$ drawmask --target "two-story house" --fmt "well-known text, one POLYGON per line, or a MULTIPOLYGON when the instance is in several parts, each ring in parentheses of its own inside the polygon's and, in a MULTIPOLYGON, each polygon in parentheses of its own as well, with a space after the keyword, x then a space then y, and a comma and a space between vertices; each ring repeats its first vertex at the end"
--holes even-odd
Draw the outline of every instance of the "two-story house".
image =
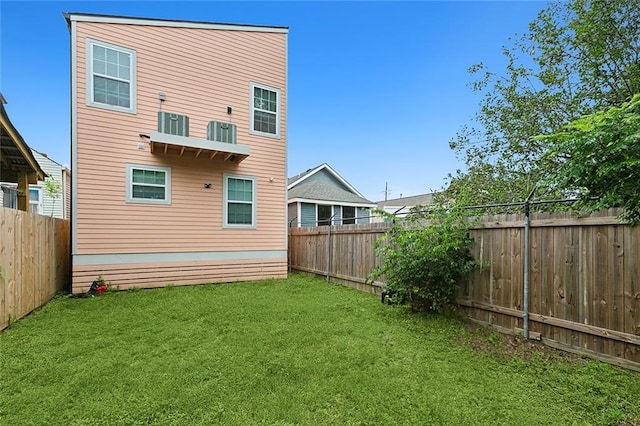
POLYGON ((287 28, 68 13, 65 17, 71 34, 71 62, 72 168, 74 172, 72 199, 72 292, 86 291, 98 275, 120 288, 177 285, 287 277, 286 190, 287 28))

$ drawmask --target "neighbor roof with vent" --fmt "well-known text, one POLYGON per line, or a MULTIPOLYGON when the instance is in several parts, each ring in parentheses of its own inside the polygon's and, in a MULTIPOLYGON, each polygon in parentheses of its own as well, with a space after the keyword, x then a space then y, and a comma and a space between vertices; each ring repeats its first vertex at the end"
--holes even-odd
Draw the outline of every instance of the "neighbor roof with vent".
POLYGON ((0 180, 10 182, 18 182, 20 176, 25 174, 29 175, 29 183, 35 183, 39 180, 44 180, 46 175, 37 162, 29 147, 20 134, 11 122, 4 106, 4 98, 0 97, 0 124, 1 128, 0 139, 0 163, 1 167, 0 180))

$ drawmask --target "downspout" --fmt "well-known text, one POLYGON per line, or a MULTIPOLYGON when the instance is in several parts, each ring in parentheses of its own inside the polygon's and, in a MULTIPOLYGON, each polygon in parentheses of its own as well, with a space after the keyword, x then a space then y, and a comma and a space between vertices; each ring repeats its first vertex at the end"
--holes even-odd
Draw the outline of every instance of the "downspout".
POLYGON ((529 250, 530 218, 530 201, 537 187, 534 187, 524 203, 524 211, 525 215, 524 224, 524 265, 523 288, 523 335, 525 339, 529 339, 529 250))

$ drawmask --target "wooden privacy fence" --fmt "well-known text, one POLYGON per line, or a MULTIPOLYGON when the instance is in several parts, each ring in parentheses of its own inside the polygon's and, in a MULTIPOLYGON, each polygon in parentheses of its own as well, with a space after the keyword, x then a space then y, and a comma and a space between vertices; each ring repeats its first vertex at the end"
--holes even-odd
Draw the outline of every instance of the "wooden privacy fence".
MULTIPOLYGON (((616 221, 615 211, 605 211, 577 219, 569 213, 537 213, 530 216, 529 257, 529 335, 539 338, 546 344, 566 350, 589 355, 619 365, 640 370, 640 227, 632 228, 616 221)), ((514 332, 523 328, 524 214, 484 217, 471 232, 474 239, 473 253, 476 258, 487 262, 488 266, 474 272, 468 282, 462 283, 456 301, 463 313, 473 320, 493 327, 504 332, 514 332)), ((375 240, 389 228, 388 224, 333 226, 328 234, 328 227, 289 228, 289 260, 291 269, 327 276, 327 269, 330 278, 364 290, 379 292, 380 283, 366 284, 366 277, 379 261, 373 250, 375 240)))
POLYGON ((66 288, 70 279, 70 234, 69 221, 31 213, 0 207, 0 330, 6 328, 13 320, 23 317, 35 309, 42 306, 54 296, 57 292, 66 288))

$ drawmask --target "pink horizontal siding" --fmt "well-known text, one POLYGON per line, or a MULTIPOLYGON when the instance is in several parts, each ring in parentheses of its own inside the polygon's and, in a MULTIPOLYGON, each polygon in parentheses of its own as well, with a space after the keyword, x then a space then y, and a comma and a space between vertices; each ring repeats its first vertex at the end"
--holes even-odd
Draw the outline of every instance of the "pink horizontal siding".
MULTIPOLYGON (((286 250, 286 244, 286 34, 274 33, 78 22, 76 44, 76 102, 76 206, 77 222, 73 228, 76 243, 74 255, 93 254, 248 250, 286 250), (131 114, 86 105, 86 37, 137 51, 137 113, 131 114), (207 122, 214 120, 237 124, 237 144, 250 146, 251 155, 238 165, 202 155, 195 159, 195 152, 185 152, 183 156, 150 152, 148 140, 139 136, 157 131, 157 113, 160 106, 159 91, 166 94, 161 110, 189 116, 190 136, 206 140, 207 122), (257 206, 256 229, 223 229, 223 177, 225 173, 256 177, 257 206), (171 205, 156 205, 126 203, 126 164, 171 167, 171 205), (251 81, 280 89, 280 135, 279 139, 249 134, 251 81), (231 116, 227 114, 227 106, 234 108, 231 116), (211 183, 211 188, 205 190, 204 183, 211 183)), ((86 268, 73 267, 74 287, 86 268)), ((279 276, 283 265, 278 264, 273 273, 279 276)), ((158 282, 167 282, 158 274, 158 282)))
POLYGON ((203 262, 181 262, 86 266, 74 267, 73 276, 73 290, 75 294, 88 291, 93 281, 99 276, 112 285, 124 289, 133 287, 152 288, 170 285, 186 285, 231 282, 272 278, 287 278, 287 266, 286 259, 263 259, 258 260, 203 262))

